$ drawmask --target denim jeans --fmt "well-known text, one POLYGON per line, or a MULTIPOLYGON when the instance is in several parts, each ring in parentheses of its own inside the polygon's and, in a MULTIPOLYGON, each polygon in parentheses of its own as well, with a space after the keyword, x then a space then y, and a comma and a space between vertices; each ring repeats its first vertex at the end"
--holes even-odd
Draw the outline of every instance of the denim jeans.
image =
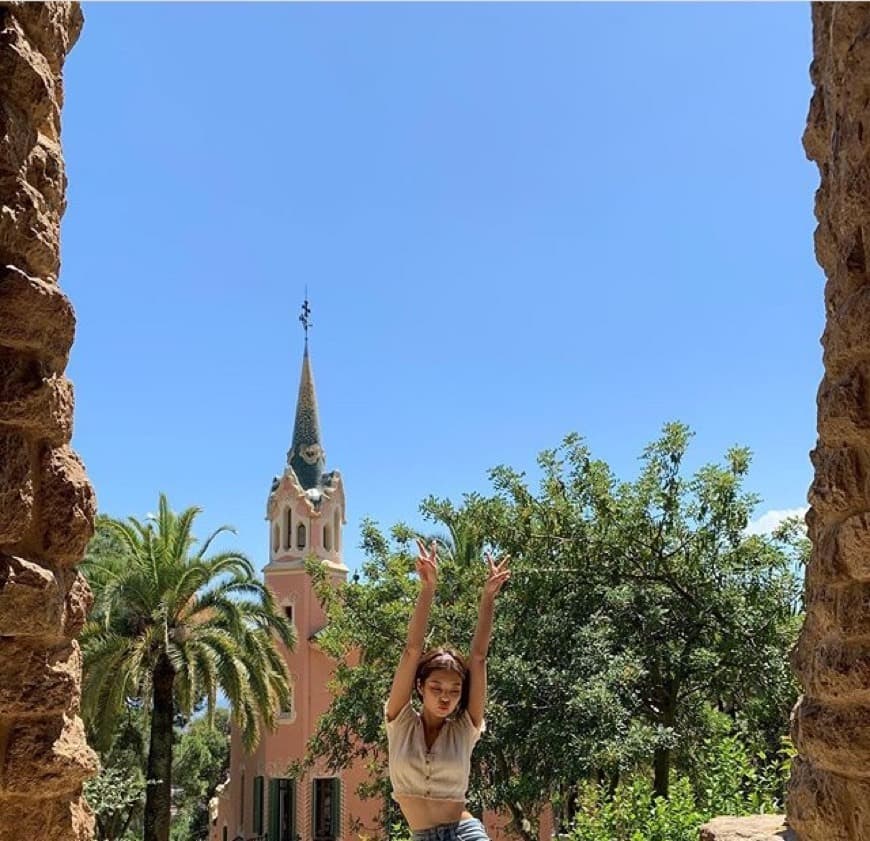
POLYGON ((413 841, 489 841, 486 831, 482 823, 477 818, 468 818, 459 821, 435 826, 423 830, 413 831, 412 836, 413 841))

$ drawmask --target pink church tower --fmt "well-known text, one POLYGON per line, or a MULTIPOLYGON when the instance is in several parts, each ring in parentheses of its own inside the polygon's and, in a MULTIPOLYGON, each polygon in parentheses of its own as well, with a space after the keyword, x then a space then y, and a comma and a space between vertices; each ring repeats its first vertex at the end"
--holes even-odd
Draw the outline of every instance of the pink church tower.
POLYGON ((303 563, 312 554, 320 560, 336 583, 345 580, 348 570, 342 559, 345 492, 339 471, 327 472, 307 338, 310 310, 306 300, 301 318, 306 333, 293 436, 283 473, 273 479, 265 511, 269 529, 269 561, 264 568, 265 583, 296 628, 297 642, 294 652, 285 651, 293 698, 291 706, 283 711, 276 729, 265 734, 254 753, 245 753, 238 730, 232 728, 230 775, 210 804, 210 841, 348 841, 360 837, 381 835, 377 819, 381 804, 377 799, 361 800, 355 790, 366 774, 360 766, 336 774, 319 762, 300 779, 288 776, 291 763, 304 757, 307 740, 332 700, 327 684, 335 663, 317 647, 316 634, 327 622, 303 563))

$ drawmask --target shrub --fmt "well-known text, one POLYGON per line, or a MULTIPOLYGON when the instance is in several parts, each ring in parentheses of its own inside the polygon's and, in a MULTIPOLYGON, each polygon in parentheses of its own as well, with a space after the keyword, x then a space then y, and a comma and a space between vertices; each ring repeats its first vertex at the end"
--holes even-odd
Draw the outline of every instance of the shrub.
POLYGON ((636 776, 632 781, 619 783, 612 799, 607 798, 606 790, 601 786, 590 783, 582 786, 579 801, 580 807, 567 841, 697 841, 697 831, 704 818, 695 805, 692 787, 686 778, 678 778, 672 783, 669 799, 654 798, 652 784, 648 777, 636 776))
POLYGON ((700 755, 703 759, 693 781, 683 775, 672 777, 669 799, 655 798, 650 773, 639 773, 619 783, 611 797, 606 786, 587 782, 580 787, 577 813, 570 832, 563 836, 564 841, 697 841, 699 826, 716 815, 739 815, 774 812, 783 810, 783 796, 794 751, 788 738, 784 736, 779 753, 771 758, 762 753, 753 756, 739 737, 731 735, 705 742, 700 755))

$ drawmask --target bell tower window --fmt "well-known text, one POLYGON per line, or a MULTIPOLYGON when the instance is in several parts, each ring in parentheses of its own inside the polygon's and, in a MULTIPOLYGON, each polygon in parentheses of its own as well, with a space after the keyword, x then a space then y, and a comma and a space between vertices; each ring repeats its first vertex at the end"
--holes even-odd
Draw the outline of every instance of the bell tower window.
POLYGON ((332 548, 331 531, 330 527, 327 523, 323 528, 323 546, 325 551, 330 552, 332 548))
POLYGON ((295 719, 294 696, 294 686, 291 680, 290 685, 290 694, 286 703, 282 705, 279 714, 280 718, 285 719, 295 719))
POLYGON ((304 523, 299 523, 297 526, 297 549, 304 549, 306 545, 306 529, 304 523))
POLYGON ((292 511, 289 507, 285 513, 285 527, 284 531, 285 535, 285 549, 290 549, 292 545, 292 511))
POLYGON ((272 542, 272 549, 273 553, 277 553, 280 547, 280 526, 277 522, 273 525, 272 542))

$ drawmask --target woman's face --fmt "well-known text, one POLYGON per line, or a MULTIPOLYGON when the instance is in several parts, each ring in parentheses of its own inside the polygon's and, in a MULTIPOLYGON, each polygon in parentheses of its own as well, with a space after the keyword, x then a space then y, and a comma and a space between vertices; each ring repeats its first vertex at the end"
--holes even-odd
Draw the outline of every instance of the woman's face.
POLYGON ((462 679, 456 672, 448 669, 438 669, 429 674, 420 688, 422 697, 423 707, 436 717, 445 718, 455 710, 460 699, 462 690, 462 679))

